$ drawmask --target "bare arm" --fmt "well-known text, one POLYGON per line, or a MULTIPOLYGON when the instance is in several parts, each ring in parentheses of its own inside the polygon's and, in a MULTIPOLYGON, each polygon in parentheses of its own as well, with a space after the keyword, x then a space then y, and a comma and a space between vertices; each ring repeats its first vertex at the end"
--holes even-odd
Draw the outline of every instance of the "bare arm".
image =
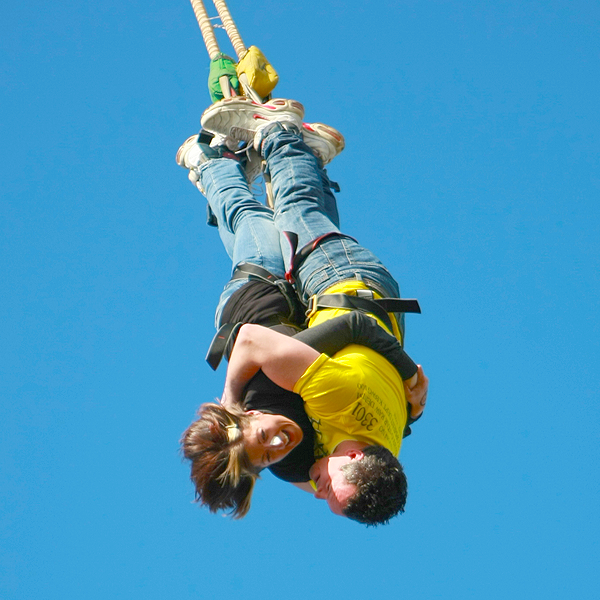
POLYGON ((281 387, 291 391, 296 383, 307 369, 320 355, 317 351, 299 341, 264 327, 252 324, 245 324, 241 328, 231 355, 226 375, 225 386, 221 403, 226 406, 240 403, 243 389, 253 376, 260 370, 275 383, 281 387))

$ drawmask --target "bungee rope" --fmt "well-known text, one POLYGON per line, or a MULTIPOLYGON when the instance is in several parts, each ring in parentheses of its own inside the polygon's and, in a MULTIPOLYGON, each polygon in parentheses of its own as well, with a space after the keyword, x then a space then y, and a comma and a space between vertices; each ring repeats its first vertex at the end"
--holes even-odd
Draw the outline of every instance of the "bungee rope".
POLYGON ((190 0, 207 49, 210 59, 214 59, 220 52, 219 46, 214 33, 214 29, 203 2, 200 0, 190 0))
POLYGON ((224 0, 212 0, 215 6, 224 28, 236 53, 238 60, 242 58, 246 53, 247 49, 243 42, 241 37, 224 0))

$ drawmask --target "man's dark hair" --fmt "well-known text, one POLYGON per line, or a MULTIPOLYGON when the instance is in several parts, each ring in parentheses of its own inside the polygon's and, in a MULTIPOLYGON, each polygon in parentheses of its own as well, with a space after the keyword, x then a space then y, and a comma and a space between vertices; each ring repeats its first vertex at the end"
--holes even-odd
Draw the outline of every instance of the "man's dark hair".
POLYGON ((391 518, 404 511, 408 489, 406 477, 401 464, 393 454, 384 447, 373 445, 363 448, 364 457, 359 460, 355 460, 345 465, 341 468, 348 482, 357 485, 358 491, 349 499, 343 512, 346 517, 367 525, 375 526, 381 524, 387 524, 391 518))

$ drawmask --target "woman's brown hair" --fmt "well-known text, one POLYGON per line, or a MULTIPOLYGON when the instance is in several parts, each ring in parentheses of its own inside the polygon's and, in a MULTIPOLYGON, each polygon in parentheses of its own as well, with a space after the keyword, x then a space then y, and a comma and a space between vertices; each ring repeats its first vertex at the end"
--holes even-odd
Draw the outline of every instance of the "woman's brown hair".
POLYGON ((195 487, 196 501, 208 507, 212 513, 221 510, 229 511, 233 518, 243 518, 249 511, 252 493, 258 472, 251 464, 244 445, 243 430, 251 417, 241 410, 227 410, 218 404, 207 403, 200 406, 198 412, 199 418, 186 429, 180 441, 184 457, 191 461, 191 479, 195 487))

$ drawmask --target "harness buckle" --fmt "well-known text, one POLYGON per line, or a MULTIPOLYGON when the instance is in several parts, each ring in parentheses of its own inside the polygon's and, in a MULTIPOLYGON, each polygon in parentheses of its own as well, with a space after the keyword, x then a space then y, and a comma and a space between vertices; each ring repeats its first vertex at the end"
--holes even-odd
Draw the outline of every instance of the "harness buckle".
POLYGON ((374 292, 372 290, 364 289, 357 289, 353 291, 355 291, 356 297, 371 300, 375 300, 374 292))
POLYGON ((307 306, 306 315, 307 320, 313 317, 316 313, 318 309, 318 301, 317 303, 318 295, 314 295, 309 298, 307 306))

